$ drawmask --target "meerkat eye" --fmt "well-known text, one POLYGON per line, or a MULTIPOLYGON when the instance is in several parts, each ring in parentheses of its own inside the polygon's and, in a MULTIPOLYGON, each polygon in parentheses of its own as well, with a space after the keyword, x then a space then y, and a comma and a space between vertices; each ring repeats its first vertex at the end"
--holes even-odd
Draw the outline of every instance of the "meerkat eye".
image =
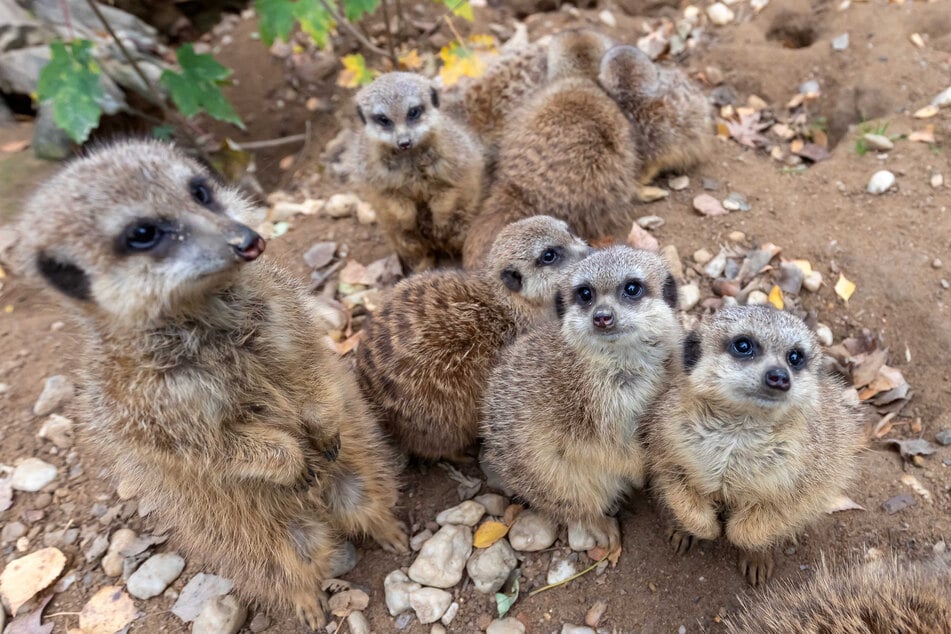
POLYGON ((196 177, 190 181, 189 186, 190 193, 195 202, 203 206, 208 207, 214 203, 214 197, 210 186, 204 178, 196 177))
POLYGON ((636 280, 628 280, 623 287, 623 295, 628 298, 636 299, 642 296, 645 291, 643 284, 636 280))
POLYGON ((787 355, 787 361, 793 369, 801 369, 805 365, 806 357, 802 351, 798 349, 792 349, 787 355))
POLYGON ((543 251, 543 253, 538 257, 537 263, 542 266, 549 266, 557 262, 560 258, 559 250, 553 247, 549 247, 543 251))
POLYGON ((146 251, 155 247, 160 241, 164 234, 162 230, 154 224, 148 222, 144 222, 128 228, 125 240, 129 249, 137 251, 146 251))
POLYGON ((380 114, 373 116, 374 121, 379 125, 384 128, 388 128, 392 126, 392 122, 387 116, 380 114))
POLYGON ((417 121, 421 116, 424 111, 424 109, 421 105, 417 105, 410 108, 407 113, 407 121, 417 121))
POLYGON ((748 358, 754 356, 754 345, 751 339, 747 337, 738 337, 731 342, 729 350, 732 355, 737 358, 748 358))
POLYGON ((586 305, 590 304, 594 298, 594 292, 590 287, 586 286, 579 286, 575 291, 575 295, 579 304, 586 305))

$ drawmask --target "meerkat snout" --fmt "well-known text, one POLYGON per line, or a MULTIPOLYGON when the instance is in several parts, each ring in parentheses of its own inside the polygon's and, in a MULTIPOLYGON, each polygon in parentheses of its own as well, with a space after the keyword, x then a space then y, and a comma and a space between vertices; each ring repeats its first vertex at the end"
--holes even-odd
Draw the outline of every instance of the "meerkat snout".
POLYGON ((771 389, 786 392, 790 389, 791 381, 788 371, 786 369, 778 367, 774 367, 767 370, 764 375, 764 382, 767 387, 771 389))
POLYGON ((598 307, 593 315, 593 321, 596 328, 602 330, 608 330, 614 327, 614 313, 610 308, 604 307, 598 307))
POLYGON ((243 225, 236 225, 232 232, 228 236, 227 242, 232 246, 237 257, 244 261, 249 262, 258 258, 265 250, 266 244, 262 237, 254 231, 243 225))

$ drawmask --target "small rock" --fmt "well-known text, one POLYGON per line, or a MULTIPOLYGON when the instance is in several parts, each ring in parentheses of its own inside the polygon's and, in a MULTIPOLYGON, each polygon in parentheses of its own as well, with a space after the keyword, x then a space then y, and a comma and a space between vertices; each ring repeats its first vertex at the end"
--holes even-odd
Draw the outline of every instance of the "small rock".
POLYGON ((703 266, 709 262, 715 256, 707 250, 702 248, 698 250, 693 253, 692 258, 697 265, 703 266))
POLYGON ((331 263, 337 250, 337 242, 317 242, 304 253, 303 258, 306 264, 312 269, 320 269, 331 263))
POLYGON ((637 192, 637 197, 640 202, 647 203, 655 202, 669 197, 670 192, 661 188, 652 186, 643 186, 637 192))
POLYGON ((820 93, 820 86, 817 80, 810 80, 803 83, 799 86, 799 94, 809 95, 816 94, 820 93))
POLYGON ((585 527, 581 522, 573 522, 568 525, 568 540, 570 549, 577 552, 586 552, 592 549, 596 546, 596 538, 585 527))
POLYGON ((657 239, 646 230, 634 222, 632 226, 627 238, 627 243, 633 248, 646 250, 655 253, 659 252, 659 243, 657 239))
POLYGON ((816 336, 820 343, 825 347, 830 347, 833 343, 833 334, 829 326, 821 323, 816 324, 815 332, 816 336))
POLYGON ((326 201, 323 211, 326 215, 332 218, 342 218, 351 216, 355 214, 358 206, 361 201, 358 197, 352 194, 335 194, 326 201))
POLYGON ((577 573, 577 554, 564 555, 561 550, 556 550, 552 556, 548 570, 546 580, 547 584, 557 584, 565 581, 577 573))
POLYGON ((820 272, 814 270, 808 275, 806 275, 803 281, 803 287, 812 292, 817 292, 822 284, 822 276, 820 272))
POLYGON ((188 622, 195 620, 203 611, 208 601, 216 597, 224 595, 230 592, 234 585, 232 581, 216 575, 203 573, 198 573, 185 585, 171 610, 173 614, 183 621, 188 622))
POLYGON ((895 178, 894 174, 887 170, 880 170, 873 175, 868 184, 867 188, 867 192, 874 195, 879 195, 889 190, 895 184, 895 178))
POLYGON ((398 630, 402 630, 408 627, 412 621, 414 616, 412 612, 405 612, 395 619, 395 625, 398 630))
POLYGON ((944 181, 942 173, 932 173, 930 180, 930 184, 932 188, 937 189, 941 188, 943 185, 943 181, 944 181))
POLYGON ((753 9, 755 13, 759 13, 768 6, 770 0, 750 0, 750 5, 752 9, 753 9))
POLYGON ((693 209, 704 216, 716 216, 725 215, 729 213, 722 205, 719 200, 708 194, 700 194, 693 199, 693 209))
MULTIPOLYGON (((720 107, 736 103, 737 97, 735 90, 730 85, 719 85, 711 92, 711 99, 716 106, 720 107)), ((711 179, 704 178, 704 188, 707 189, 706 182, 711 179)))
POLYGON ((679 254, 675 245, 666 245, 660 250, 660 254, 670 269, 671 274, 677 279, 683 278, 683 266, 679 254))
POLYGON ((377 216, 375 211, 369 203, 362 201, 358 204, 356 213, 358 222, 363 225, 371 225, 375 223, 377 219, 377 216))
POLYGON ((73 443, 73 423, 70 419, 58 414, 52 414, 44 423, 37 434, 39 438, 48 439, 57 447, 61 449, 67 449, 71 447, 73 443))
POLYGON ((485 506, 471 500, 467 500, 456 506, 445 510, 439 513, 436 518, 436 522, 441 526, 449 524, 472 526, 476 525, 485 513, 485 506))
POLYGON ((596 634, 594 629, 586 626, 581 626, 569 624, 564 624, 561 630, 561 634, 596 634))
POLYGON ((662 217, 654 215, 649 215, 637 218, 636 223, 639 226, 644 229, 650 230, 654 230, 659 228, 665 224, 665 221, 662 217))
POLYGON ((916 505, 915 499, 910 494, 902 494, 886 500, 882 505, 882 508, 890 515, 894 514, 908 507, 916 505))
POLYGON ((944 554, 947 549, 947 545, 944 540, 940 540, 934 544, 932 548, 933 552, 936 556, 940 556, 944 554))
POLYGON ((84 557, 87 563, 94 564, 105 554, 109 547, 109 539, 104 535, 97 535, 90 546, 84 552, 84 557))
POLYGON ((433 624, 430 630, 430 634, 447 634, 447 630, 445 626, 441 623, 433 624))
POLYGON ((34 510, 41 510, 47 508, 52 502, 53 496, 49 493, 43 492, 45 493, 39 493, 35 498, 32 506, 34 510))
POLYGON ((252 619, 248 626, 250 631, 255 634, 267 630, 271 625, 271 619, 263 612, 258 612, 252 619))
POLYGON ((892 141, 889 138, 882 135, 871 133, 863 134, 863 138, 869 148, 878 151, 888 151, 893 149, 894 145, 892 141))
POLYGON ((943 264, 942 260, 938 258, 935 258, 932 262, 931 266, 935 269, 939 269, 942 268, 943 264))
POLYGON ((10 485, 13 490, 27 492, 37 492, 52 482, 57 477, 57 468, 53 465, 33 457, 25 459, 16 466, 10 480, 10 485))
POLYGON ((688 311, 696 306, 699 302, 701 298, 699 287, 694 283, 681 285, 678 289, 678 300, 679 308, 684 311, 688 311))
MULTIPOLYGON (((689 188, 690 180, 687 175, 681 175, 679 176, 673 177, 668 180, 668 185, 671 190, 678 191, 685 190, 688 186, 689 188)), ((708 80, 709 78, 709 67, 708 69, 708 80)))
POLYGON ((770 302, 767 294, 764 291, 755 290, 750 292, 747 298, 747 305, 764 305, 770 302))
POLYGON ((943 289, 948 290, 951 286, 951 282, 950 282, 946 279, 942 278, 940 281, 940 284, 943 289))
POLYGON ((395 617, 411 608, 410 599, 411 593, 421 588, 421 585, 412 581, 406 574, 399 570, 395 570, 387 575, 384 581, 385 602, 390 615, 395 617))
POLYGON ((473 501, 481 504, 489 515, 497 517, 502 517, 509 503, 505 497, 497 494, 489 493, 474 497, 473 501))
POLYGON ((182 557, 174 553, 162 553, 154 555, 145 561, 127 580, 127 588, 130 594, 140 599, 149 599, 162 593, 181 574, 186 564, 182 557))
POLYGON ((707 8, 707 14, 713 24, 720 26, 728 24, 734 20, 735 16, 732 10, 724 4, 720 2, 717 2, 707 8))
POLYGON ((533 552, 543 550, 551 546, 557 538, 557 526, 545 517, 535 512, 526 510, 520 513, 510 529, 508 536, 510 544, 515 550, 533 552))
POLYGON ((241 628, 247 617, 247 609, 232 595, 212 597, 205 605, 192 625, 192 634, 236 634, 241 628))
POLYGON ((948 87, 940 93, 931 101, 931 105, 941 108, 951 105, 951 87, 948 87))
POLYGON ((425 529, 410 539, 410 546, 413 552, 418 552, 422 548, 423 544, 433 536, 433 532, 429 529, 425 529))
POLYGON ((735 192, 731 192, 722 203, 723 208, 729 211, 737 211, 737 210, 745 212, 750 211, 751 207, 746 198, 742 194, 735 192))
POLYGON ((356 612, 351 612, 347 618, 347 622, 350 634, 370 634, 371 632, 369 622, 363 612, 355 611, 356 612))
POLYGON ((428 587, 423 587, 412 592, 409 597, 410 603, 417 617, 422 624, 428 624, 433 623, 439 620, 448 608, 452 600, 452 594, 440 589, 428 587))
POLYGON ((599 19, 603 24, 609 28, 616 28, 617 24, 617 20, 611 11, 606 10, 602 10, 598 15, 599 19))
POLYGON ((935 437, 936 440, 939 444, 944 446, 951 445, 951 429, 946 429, 937 433, 935 437))
POLYGON ((463 570, 472 550, 472 532, 467 526, 445 525, 423 545, 417 558, 409 568, 409 578, 424 585, 440 588, 449 588, 461 580, 463 570))
POLYGON ((369 606, 369 597, 367 593, 357 588, 353 588, 345 591, 338 592, 330 597, 329 602, 329 607, 332 614, 342 617, 353 611, 363 611, 369 606))
POLYGON ((35 416, 45 416, 52 413, 64 405, 72 399, 74 394, 74 388, 72 382, 66 377, 62 375, 55 375, 46 379, 43 389, 33 408, 33 412, 35 416))
POLYGON ((702 180, 702 185, 704 190, 709 191, 718 191, 723 186, 718 180, 711 178, 704 177, 702 180))
POLYGON ((502 538, 487 548, 476 550, 469 559, 466 565, 466 570, 475 585, 476 590, 485 594, 494 594, 503 586, 511 571, 515 569, 518 563, 515 553, 506 539, 502 538))
POLYGON ((509 617, 502 619, 496 619, 490 622, 485 630, 485 634, 525 634, 526 628, 524 624, 516 618, 509 617))
POLYGON ((102 561, 102 568, 106 575, 110 577, 116 577, 122 574, 124 558, 120 553, 135 541, 137 537, 135 531, 127 528, 122 528, 115 531, 111 537, 109 546, 107 552, 102 561))
POLYGON ((604 601, 597 601, 586 613, 584 621, 586 625, 593 628, 597 627, 607 608, 607 603, 604 601))
POLYGON ((834 38, 831 43, 833 50, 838 51, 842 51, 848 49, 849 45, 849 33, 844 33, 834 38))
POLYGON ((5 544, 17 541, 19 539, 26 533, 26 527, 23 523, 16 521, 5 524, 0 534, 0 544, 5 544))
POLYGON ((460 607, 459 603, 454 601, 449 607, 443 615, 440 620, 443 625, 447 627, 451 624, 455 617, 458 613, 460 607))
POLYGON ((715 279, 719 278, 723 273, 726 267, 727 260, 726 253, 722 250, 702 268, 704 275, 710 278, 715 279))

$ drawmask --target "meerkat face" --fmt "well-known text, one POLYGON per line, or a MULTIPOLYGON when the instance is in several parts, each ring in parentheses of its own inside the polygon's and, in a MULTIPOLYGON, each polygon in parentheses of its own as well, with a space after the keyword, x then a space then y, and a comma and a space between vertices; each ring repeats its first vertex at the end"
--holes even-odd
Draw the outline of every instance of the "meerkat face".
POLYGON ((610 49, 601 60, 598 80, 603 89, 613 97, 627 99, 638 97, 643 98, 653 96, 658 91, 658 74, 656 66, 642 51, 635 47, 627 45, 619 45, 610 49))
POLYGON ((192 296, 203 294, 222 282, 238 264, 256 259, 264 250, 264 240, 242 222, 253 221, 254 210, 237 192, 216 182, 205 169, 168 144, 142 141, 105 146, 71 164, 39 189, 29 202, 20 224, 23 239, 21 260, 27 269, 83 308, 136 324, 192 296))
POLYGON ((510 224, 504 228, 494 242, 489 255, 489 275, 500 280, 507 290, 538 306, 550 306, 556 290, 566 268, 588 256, 593 251, 582 239, 573 234, 566 223, 549 216, 534 216, 510 224))
POLYGON ((668 350, 680 344, 679 325, 675 312, 677 300, 676 282, 661 257, 649 252, 623 247, 613 247, 595 253, 570 269, 560 288, 556 301, 562 321, 562 334, 576 349, 591 350, 602 354, 639 356, 652 349, 666 358, 668 350))
POLYGON ((413 73, 393 72, 382 75, 356 95, 357 111, 368 138, 396 152, 407 152, 423 143, 437 124, 440 116, 438 94, 427 78, 413 73))
POLYGON ((819 344, 804 322, 791 314, 767 306, 729 307, 718 312, 711 321, 701 327, 699 333, 688 336, 685 344, 684 365, 691 379, 691 384, 728 402, 737 402, 768 410, 802 403, 815 398, 819 387, 821 356, 819 344))

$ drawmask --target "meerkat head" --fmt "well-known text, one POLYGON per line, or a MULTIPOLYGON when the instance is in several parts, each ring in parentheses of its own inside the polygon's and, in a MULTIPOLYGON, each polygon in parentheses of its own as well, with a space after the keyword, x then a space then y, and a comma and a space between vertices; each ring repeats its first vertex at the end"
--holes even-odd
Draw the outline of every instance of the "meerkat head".
POLYGON ((566 268, 590 254, 592 250, 584 241, 573 233, 565 222, 549 216, 534 216, 507 225, 494 240, 487 261, 485 273, 503 294, 516 296, 534 307, 550 307, 558 284, 566 268))
POLYGON ((580 28, 562 31, 554 35, 549 46, 547 58, 548 80, 552 81, 572 77, 580 77, 594 80, 598 75, 601 59, 614 43, 610 38, 597 30, 589 28, 580 28))
POLYGON ((169 144, 153 141, 129 141, 99 148, 73 162, 38 189, 28 202, 18 225, 21 238, 16 257, 27 274, 57 290, 59 295, 86 313, 136 327, 187 299, 203 294, 223 282, 237 265, 256 259, 266 248, 263 239, 243 222, 253 222, 256 210, 238 192, 215 181, 206 169, 169 144))
POLYGON ((656 66, 645 53, 635 47, 627 45, 620 45, 612 48, 601 59, 598 81, 602 88, 614 98, 630 99, 639 97, 644 98, 653 96, 658 91, 658 72, 656 66))
POLYGON ((595 253, 572 267, 564 277, 556 297, 556 307, 562 322, 561 331, 566 341, 575 348, 597 354, 641 358, 646 362, 665 361, 681 343, 679 322, 676 315, 677 289, 673 276, 661 257, 653 253, 624 246, 616 246, 595 253))
POLYGON ((802 320, 791 314, 768 306, 735 307, 723 308, 697 331, 686 338, 684 350, 684 367, 694 388, 712 396, 716 402, 764 411, 775 410, 781 411, 787 406, 795 407, 816 397, 822 368, 821 349, 815 336, 802 320))
POLYGON ((404 72, 391 72, 382 75, 357 93, 355 100, 358 114, 368 138, 397 152, 409 151, 425 142, 431 131, 439 124, 439 97, 435 88, 427 78, 419 74, 404 72))

